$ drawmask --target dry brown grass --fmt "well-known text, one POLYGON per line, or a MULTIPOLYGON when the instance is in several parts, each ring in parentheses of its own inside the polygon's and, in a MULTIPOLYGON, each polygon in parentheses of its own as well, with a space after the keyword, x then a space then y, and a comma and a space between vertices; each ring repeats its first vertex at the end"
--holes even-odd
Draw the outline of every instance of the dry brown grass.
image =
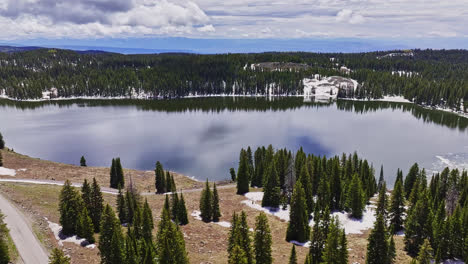
MULTIPOLYGON (((185 236, 186 246, 191 263, 209 263, 216 264, 227 263, 227 241, 229 229, 213 223, 205 223, 190 216, 193 210, 198 210, 200 191, 184 192, 190 223, 181 228, 185 236)), ((58 208, 58 197, 61 187, 57 186, 24 184, 2 183, 0 187, 0 191, 22 208, 38 225, 45 238, 43 242, 50 248, 58 246, 44 219, 46 217, 54 222, 58 222, 59 217, 58 208)), ((34 159, 14 153, 5 153, 6 167, 16 169, 27 168, 27 172, 18 172, 17 178, 53 179, 60 180, 72 178, 74 182, 78 182, 85 178, 99 177, 100 181, 105 187, 108 182, 108 168, 85 168, 34 159)), ((246 198, 235 194, 235 188, 218 189, 222 214, 221 220, 230 222, 233 212, 239 212, 243 210, 247 213, 249 226, 253 228, 255 224, 255 218, 260 212, 240 203, 246 198)), ((285 241, 287 223, 273 216, 268 215, 269 222, 273 239, 273 251, 274 263, 287 263, 292 245, 285 241)), ((367 244, 368 231, 363 234, 348 235, 349 263, 365 263, 365 255, 367 244)), ((73 262, 78 264, 99 263, 98 249, 87 249, 73 244, 65 243, 64 247, 66 251, 72 258, 73 262)), ((152 209, 154 218, 158 221, 164 201, 164 195, 150 195, 142 197, 147 199, 152 209)), ((409 263, 410 259, 403 250, 403 240, 401 236, 394 236, 397 248, 397 263, 409 263)), ((145 186, 153 182, 153 173, 147 173, 130 170, 126 170, 127 174, 137 175, 141 173, 137 186, 145 186)), ((177 185, 187 189, 191 186, 198 188, 201 184, 179 175, 175 180, 177 185)), ((296 247, 298 255, 298 262, 302 264, 309 249, 301 247, 296 247)), ((115 207, 115 195, 104 194, 105 201, 115 207)))
MULTIPOLYGON (((102 187, 108 187, 110 179, 110 168, 100 167, 84 167, 43 160, 23 155, 11 151, 2 150, 4 167, 16 170, 16 178, 39 179, 63 181, 69 179, 71 182, 80 183, 86 178, 90 182, 94 177, 102 187), (26 169, 26 171, 21 171, 18 169, 26 169)), ((142 171, 130 169, 124 169, 126 183, 130 182, 130 178, 139 190, 147 192, 155 192, 154 181, 154 171, 142 171)), ((177 188, 181 190, 188 189, 203 187, 203 183, 184 176, 177 173, 172 173, 177 184, 177 188)), ((2 178, 11 178, 7 176, 0 176, 2 178)))

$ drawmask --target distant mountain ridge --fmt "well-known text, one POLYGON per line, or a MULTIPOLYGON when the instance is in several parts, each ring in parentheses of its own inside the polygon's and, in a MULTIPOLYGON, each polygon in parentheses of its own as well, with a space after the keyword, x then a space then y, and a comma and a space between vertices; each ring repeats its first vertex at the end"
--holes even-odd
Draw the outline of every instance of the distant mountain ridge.
POLYGON ((156 49, 131 48, 111 47, 80 46, 70 46, 68 45, 52 47, 48 46, 22 46, 4 45, 0 45, 0 53, 10 53, 30 51, 40 49, 59 49, 70 50, 75 51, 82 54, 102 54, 107 53, 130 54, 150 54, 173 53, 194 53, 188 50, 156 49))

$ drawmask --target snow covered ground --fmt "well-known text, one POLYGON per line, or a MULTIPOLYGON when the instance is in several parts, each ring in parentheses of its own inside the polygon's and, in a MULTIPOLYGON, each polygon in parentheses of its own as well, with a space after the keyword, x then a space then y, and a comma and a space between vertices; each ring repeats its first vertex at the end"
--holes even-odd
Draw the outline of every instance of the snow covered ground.
POLYGON ((278 210, 277 208, 263 207, 261 206, 261 202, 263 198, 263 192, 250 192, 245 194, 245 197, 248 199, 240 202, 252 208, 257 210, 262 211, 268 214, 273 215, 284 221, 289 222, 289 210, 289 204, 286 209, 279 208, 278 210))
POLYGON ((374 205, 367 205, 365 208, 362 219, 350 218, 348 213, 342 212, 336 212, 332 213, 333 218, 335 215, 339 219, 341 226, 345 228, 345 234, 360 234, 364 231, 372 228, 376 220, 375 216, 374 205))
POLYGON ((406 99, 402 96, 384 96, 384 98, 380 99, 375 99, 375 101, 382 101, 391 102, 408 103, 413 103, 407 99, 406 99))
POLYGON ((58 224, 50 221, 49 222, 47 218, 44 219, 48 222, 49 227, 54 234, 54 235, 60 246, 63 246, 63 242, 72 243, 91 249, 93 249, 97 246, 94 244, 89 244, 89 243, 86 239, 80 238, 75 235, 76 236, 65 237, 61 232, 62 228, 63 227, 58 224))
POLYGON ((324 77, 318 76, 320 75, 315 75, 312 79, 306 78, 303 79, 304 91, 304 96, 314 96, 317 101, 322 101, 332 99, 336 99, 340 88, 351 89, 355 90, 358 84, 355 80, 338 76, 324 77))
MULTIPOLYGON (((363 215, 362 219, 350 218, 348 213, 344 212, 333 212, 332 215, 334 218, 335 216, 339 219, 341 226, 345 228, 345 234, 360 234, 364 231, 372 228, 374 223, 376 219, 374 215, 375 205, 371 204, 366 206, 363 215)), ((261 206, 261 201, 263 197, 263 192, 250 192, 243 195, 248 199, 240 202, 252 208, 266 213, 275 216, 284 221, 289 222, 289 206, 285 209, 280 208, 276 209, 261 206)), ((309 225, 312 226, 314 225, 314 221, 310 219, 309 225)))
MULTIPOLYGON (((230 228, 232 223, 224 221, 220 221, 218 222, 210 222, 219 225, 223 227, 230 228)), ((200 217, 201 212, 197 210, 194 210, 191 214, 191 216, 198 220, 202 221, 201 215, 200 217)))
POLYGON ((7 176, 12 176, 12 177, 16 176, 16 171, 13 169, 6 168, 4 167, 0 167, 0 175, 7 176))

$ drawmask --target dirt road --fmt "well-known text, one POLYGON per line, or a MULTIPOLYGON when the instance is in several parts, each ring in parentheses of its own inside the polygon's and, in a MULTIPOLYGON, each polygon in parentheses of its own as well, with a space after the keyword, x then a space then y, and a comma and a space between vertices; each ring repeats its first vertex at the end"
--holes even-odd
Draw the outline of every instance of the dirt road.
POLYGON ((48 255, 34 234, 30 225, 24 215, 5 198, 0 193, 0 209, 5 216, 5 221, 10 231, 10 235, 15 245, 24 264, 48 264, 48 255))

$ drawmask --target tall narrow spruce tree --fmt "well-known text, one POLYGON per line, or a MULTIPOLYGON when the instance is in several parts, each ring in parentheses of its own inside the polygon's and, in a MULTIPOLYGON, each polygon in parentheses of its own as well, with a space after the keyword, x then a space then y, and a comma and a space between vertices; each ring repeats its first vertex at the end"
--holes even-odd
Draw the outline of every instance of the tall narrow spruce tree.
POLYGON ((100 222, 102 213, 104 208, 103 199, 102 193, 100 187, 95 178, 93 178, 93 182, 91 186, 91 190, 90 201, 91 205, 88 211, 94 226, 95 232, 99 232, 100 230, 100 222))
POLYGON ((366 264, 390 264, 383 261, 389 261, 385 256, 389 256, 388 255, 387 232, 385 226, 384 216, 380 213, 377 215, 377 219, 371 232, 368 238, 367 252, 366 257, 366 264))
POLYGON ((212 209, 212 218, 213 222, 218 222, 220 217, 221 217, 221 214, 219 206, 219 197, 218 192, 216 187, 216 183, 214 183, 213 186, 213 190, 212 209))
POLYGON ((240 153, 240 158, 239 165, 237 173, 237 194, 243 195, 244 194, 248 192, 249 192, 249 181, 250 177, 249 172, 249 164, 247 154, 246 152, 243 148, 240 153))
POLYGON ((289 242, 293 240, 303 243, 309 239, 310 230, 309 223, 309 214, 308 214, 306 202, 304 190, 300 181, 297 181, 295 185, 291 200, 290 209, 290 219, 287 230, 286 239, 289 242))
POLYGON ((184 198, 183 193, 181 193, 179 202, 178 207, 178 216, 179 224, 182 225, 187 225, 189 222, 187 214, 187 211, 184 198))
POLYGON ((403 229, 404 215, 405 211, 404 202, 404 197, 402 183, 401 181, 396 181, 396 183, 392 192, 390 201, 390 205, 388 214, 389 218, 389 225, 391 226, 394 233, 401 231, 403 229))
POLYGON ((209 184, 208 180, 206 180, 205 188, 204 189, 201 194, 200 201, 200 207, 201 217, 204 222, 209 222, 212 220, 213 214, 213 207, 212 209, 213 203, 213 199, 211 190, 209 184))
POLYGON ((118 220, 116 217, 114 212, 110 206, 106 205, 103 212, 101 222, 101 230, 98 248, 100 252, 101 259, 101 263, 104 264, 123 263, 123 237, 121 228, 118 220))
POLYGON ((87 167, 86 160, 84 156, 82 156, 80 160, 80 166, 85 167, 87 167))
POLYGON ((358 218, 358 219, 362 218, 364 207, 364 200, 365 200, 364 196, 364 192, 362 188, 361 182, 358 175, 356 174, 355 174, 348 188, 347 196, 346 205, 351 214, 351 217, 358 218))
POLYGON ((269 264, 273 263, 272 252, 271 245, 272 247, 272 238, 271 233, 266 214, 262 212, 256 217, 256 224, 254 234, 254 246, 255 258, 256 264, 269 264))
POLYGON ((160 194, 163 193, 165 193, 166 189, 166 183, 164 175, 164 172, 162 164, 158 161, 156 162, 155 175, 155 184, 156 192, 160 194))

